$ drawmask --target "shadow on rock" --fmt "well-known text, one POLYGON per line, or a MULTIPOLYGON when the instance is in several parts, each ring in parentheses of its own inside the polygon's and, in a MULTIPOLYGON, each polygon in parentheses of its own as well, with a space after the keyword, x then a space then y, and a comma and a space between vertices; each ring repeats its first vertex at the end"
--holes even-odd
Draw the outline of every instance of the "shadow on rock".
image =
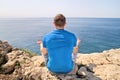
POLYGON ((78 66, 79 70, 78 71, 76 74, 78 79, 79 78, 85 80, 103 80, 98 77, 94 75, 94 73, 93 68, 97 66, 94 64, 89 64, 89 66, 85 65, 81 65, 83 64, 79 65, 78 66))

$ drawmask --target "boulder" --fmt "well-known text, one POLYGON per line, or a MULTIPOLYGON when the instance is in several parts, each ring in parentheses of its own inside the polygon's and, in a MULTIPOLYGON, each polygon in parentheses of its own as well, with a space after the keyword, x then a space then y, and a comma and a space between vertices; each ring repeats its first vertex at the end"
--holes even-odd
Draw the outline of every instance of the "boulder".
POLYGON ((8 60, 8 55, 7 57, 6 52, 2 51, 0 53, 0 67, 3 63, 4 65, 8 60))
POLYGON ((8 61, 6 64, 2 65, 2 73, 5 74, 10 74, 14 72, 15 68, 15 66, 16 66, 20 63, 17 61, 13 62, 15 61, 8 61))
POLYGON ((9 45, 7 41, 0 41, 0 49, 2 49, 2 51, 6 51, 6 53, 11 52, 13 47, 10 45, 9 45))

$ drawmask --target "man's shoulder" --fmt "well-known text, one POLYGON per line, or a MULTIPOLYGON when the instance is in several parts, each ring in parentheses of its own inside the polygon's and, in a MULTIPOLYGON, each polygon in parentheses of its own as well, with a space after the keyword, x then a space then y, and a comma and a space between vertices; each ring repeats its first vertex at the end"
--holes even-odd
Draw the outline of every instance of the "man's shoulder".
POLYGON ((67 34, 72 36, 75 37, 75 34, 69 31, 65 30, 67 34))
POLYGON ((49 32, 45 35, 46 37, 51 36, 54 32, 55 31, 50 31, 52 32, 49 32))
POLYGON ((50 32, 44 35, 43 39, 50 37, 53 33, 53 31, 50 32))

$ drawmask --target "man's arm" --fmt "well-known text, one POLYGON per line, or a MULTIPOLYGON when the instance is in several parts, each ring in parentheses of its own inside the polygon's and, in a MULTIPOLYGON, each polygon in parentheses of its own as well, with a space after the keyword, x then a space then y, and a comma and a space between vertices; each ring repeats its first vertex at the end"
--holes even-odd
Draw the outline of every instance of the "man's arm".
POLYGON ((77 45, 73 48, 73 54, 77 54, 78 52, 78 47, 80 43, 80 39, 78 37, 77 41, 77 45))
POLYGON ((44 49, 41 42, 40 46, 40 50, 43 54, 45 57, 47 54, 47 49, 45 47, 44 49))
POLYGON ((78 50, 78 46, 75 46, 73 49, 73 54, 77 54, 78 50))
POLYGON ((38 40, 37 42, 40 47, 40 50, 45 57, 47 54, 47 49, 42 47, 44 46, 43 45, 41 40, 38 40))

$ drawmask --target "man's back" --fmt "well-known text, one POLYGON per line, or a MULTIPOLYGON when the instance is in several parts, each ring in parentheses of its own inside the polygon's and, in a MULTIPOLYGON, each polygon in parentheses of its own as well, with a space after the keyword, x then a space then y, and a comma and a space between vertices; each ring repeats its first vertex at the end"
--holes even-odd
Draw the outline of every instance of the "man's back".
POLYGON ((55 30, 52 32, 46 35, 43 40, 43 47, 47 49, 48 55, 48 59, 47 66, 50 71, 57 73, 66 73, 70 72, 73 68, 72 55, 72 51, 74 46, 76 46, 76 39, 75 35, 63 29, 59 29, 55 30))

